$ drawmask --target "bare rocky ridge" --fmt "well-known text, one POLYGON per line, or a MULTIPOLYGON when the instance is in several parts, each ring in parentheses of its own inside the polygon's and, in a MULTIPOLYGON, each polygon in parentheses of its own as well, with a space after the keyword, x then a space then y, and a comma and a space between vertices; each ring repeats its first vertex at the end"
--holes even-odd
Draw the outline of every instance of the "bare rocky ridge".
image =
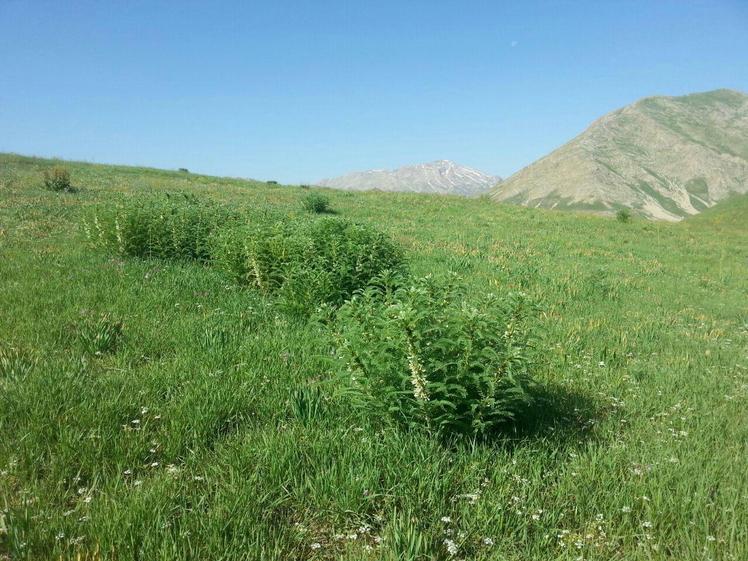
POLYGON ((609 213, 624 207, 651 219, 679 220, 711 206, 732 194, 748 192, 748 95, 733 90, 718 90, 678 97, 650 97, 603 116, 581 134, 563 146, 518 172, 496 187, 492 199, 535 207, 583 209, 609 213))
POLYGON ((473 196, 487 192, 497 184, 501 179, 471 168, 459 165, 448 160, 439 160, 433 162, 402 167, 394 170, 373 170, 351 173, 335 178, 321 180, 317 185, 348 190, 371 190, 447 194, 473 196))

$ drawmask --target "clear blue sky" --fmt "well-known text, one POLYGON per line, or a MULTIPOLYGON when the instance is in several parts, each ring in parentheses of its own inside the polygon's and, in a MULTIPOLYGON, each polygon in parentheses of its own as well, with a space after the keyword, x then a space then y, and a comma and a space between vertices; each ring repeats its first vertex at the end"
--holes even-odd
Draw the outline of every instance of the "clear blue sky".
POLYGON ((599 115, 647 95, 676 95, 725 87, 748 91, 748 1, 536 2, 407 1, 272 1, 268 2, 42 1, 0 0, 0 151, 113 163, 136 164, 290 182, 309 182, 350 171, 448 158, 505 177, 576 135, 599 115))

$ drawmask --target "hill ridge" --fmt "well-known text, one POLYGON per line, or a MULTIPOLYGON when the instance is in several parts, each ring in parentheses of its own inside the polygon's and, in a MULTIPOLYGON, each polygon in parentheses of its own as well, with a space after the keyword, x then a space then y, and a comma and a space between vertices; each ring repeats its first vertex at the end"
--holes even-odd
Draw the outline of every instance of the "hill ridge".
POLYGON ((450 194, 473 196, 489 191, 501 178, 487 174, 474 168, 458 164, 453 161, 441 159, 428 162, 403 166, 393 169, 373 169, 348 173, 338 177, 320 180, 316 185, 347 190, 374 190, 425 193, 450 194))
POLYGON ((675 220, 697 213, 734 193, 748 192, 748 96, 735 90, 721 89, 682 96, 648 96, 599 117, 583 131, 555 150, 514 174, 493 190, 492 199, 537 207, 582 209, 611 213, 620 208, 629 208, 648 218, 675 220))

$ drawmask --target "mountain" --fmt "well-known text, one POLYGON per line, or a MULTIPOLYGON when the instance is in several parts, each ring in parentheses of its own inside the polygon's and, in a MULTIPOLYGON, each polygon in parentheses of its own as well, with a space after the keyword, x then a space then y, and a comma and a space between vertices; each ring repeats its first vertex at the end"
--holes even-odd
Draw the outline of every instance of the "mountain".
POLYGON ((677 97, 649 97, 606 115, 594 122, 589 128, 566 144, 511 176, 493 190, 492 199, 535 207, 586 209, 609 213, 621 208, 629 208, 645 217, 675 221, 704 210, 734 193, 748 193, 748 94, 723 89, 677 97))
POLYGON ((373 170, 351 173, 335 178, 321 180, 317 185, 349 190, 365 190, 398 191, 423 193, 454 194, 466 196, 472 196, 487 192, 497 184, 501 179, 447 160, 439 160, 434 162, 402 167, 394 170, 373 170))

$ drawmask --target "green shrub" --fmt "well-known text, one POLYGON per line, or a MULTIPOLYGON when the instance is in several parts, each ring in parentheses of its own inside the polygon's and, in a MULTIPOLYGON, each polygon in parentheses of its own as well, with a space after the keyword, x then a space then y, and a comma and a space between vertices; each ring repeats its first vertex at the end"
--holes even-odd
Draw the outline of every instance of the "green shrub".
POLYGON ((70 173, 65 167, 59 166, 55 166, 50 169, 45 170, 43 175, 44 187, 49 190, 57 192, 70 192, 74 191, 71 182, 70 173))
POLYGON ((619 209, 616 214, 616 218, 618 221, 622 223, 626 223, 630 221, 632 217, 630 210, 626 209, 619 209))
POLYGON ((429 276, 415 280, 410 287, 369 287, 341 307, 334 322, 338 353, 362 401, 378 416, 390 415, 405 425, 420 425, 446 434, 485 435, 500 425, 508 422, 529 405, 530 399, 527 390, 530 384, 526 319, 529 308, 521 296, 513 295, 503 299, 491 294, 473 298, 454 276, 439 281, 429 276))
POLYGON ((239 218, 235 212, 213 202, 186 195, 162 195, 133 199, 121 205, 110 208, 99 208, 91 219, 85 222, 84 227, 88 238, 96 244, 125 255, 144 257, 193 259, 207 261, 210 257, 209 239, 215 230, 239 218))
POLYGON ((309 241, 305 248, 307 253, 304 257, 307 264, 301 263, 302 268, 326 279, 320 286, 320 290, 326 288, 324 301, 334 305, 340 305, 356 291, 365 287, 385 271, 402 272, 405 268, 404 257, 399 247, 386 235, 370 227, 339 219, 326 219, 310 223, 305 233, 309 241))
POLYGON ((285 219, 281 218, 276 220, 250 220, 244 223, 218 230, 211 241, 212 262, 226 272, 238 283, 254 287, 266 292, 275 292, 285 281, 288 268, 301 259, 302 250, 292 242, 298 238, 295 226, 285 219))
POLYGON ((302 200, 302 205, 305 210, 309 212, 318 214, 325 213, 330 211, 330 205, 329 200, 326 196, 312 192, 305 196, 302 200))
POLYGON ((369 227, 338 219, 330 218, 316 221, 292 221, 286 220, 258 221, 218 232, 213 241, 214 262, 240 283, 258 288, 266 292, 278 294, 283 305, 290 311, 305 313, 324 303, 338 307, 357 290, 364 288, 375 278, 386 271, 402 272, 406 267, 401 249, 385 235, 369 227))

